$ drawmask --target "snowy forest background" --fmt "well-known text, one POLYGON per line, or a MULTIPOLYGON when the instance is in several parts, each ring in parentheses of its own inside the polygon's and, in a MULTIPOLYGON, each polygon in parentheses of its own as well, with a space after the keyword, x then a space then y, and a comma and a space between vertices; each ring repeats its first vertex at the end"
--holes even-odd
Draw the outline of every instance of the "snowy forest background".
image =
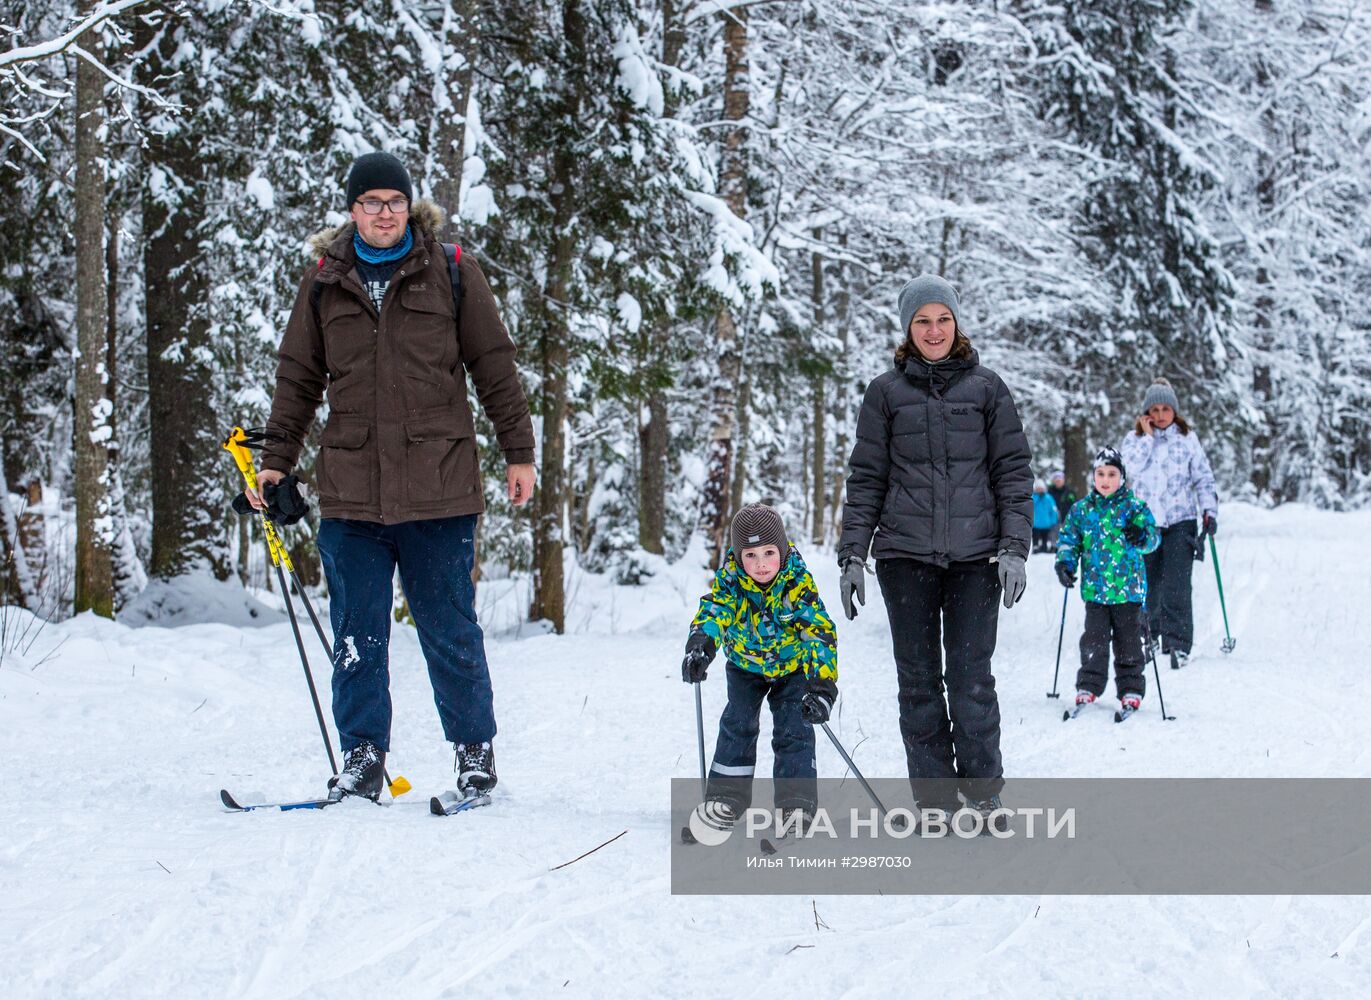
MULTIPOLYGON (((450 212, 447 232, 486 269, 515 341, 541 444, 538 491, 530 511, 506 503, 500 457, 485 426, 488 509, 479 549, 485 576, 529 575, 529 615, 562 630, 569 565, 634 582, 702 537, 717 550, 720 526, 741 499, 772 498, 811 561, 832 549, 846 457, 862 387, 891 363, 898 287, 923 269, 958 284, 967 333, 1016 394, 1040 476, 1059 466, 1079 485, 1094 449, 1127 431, 1152 376, 1168 376, 1215 463, 1222 498, 1354 508, 1371 497, 1371 4, 1356 0, 965 0, 958 2, 647 0, 275 0, 0 2, 8 50, 0 54, 0 352, 5 600, 53 616, 129 609, 147 585, 206 576, 270 587, 259 545, 227 505, 242 483, 220 443, 231 426, 265 422, 279 337, 304 268, 307 235, 344 219, 342 179, 356 154, 383 147, 408 162, 417 190, 450 212)), ((291 534, 302 575, 319 580, 309 530, 291 534)))

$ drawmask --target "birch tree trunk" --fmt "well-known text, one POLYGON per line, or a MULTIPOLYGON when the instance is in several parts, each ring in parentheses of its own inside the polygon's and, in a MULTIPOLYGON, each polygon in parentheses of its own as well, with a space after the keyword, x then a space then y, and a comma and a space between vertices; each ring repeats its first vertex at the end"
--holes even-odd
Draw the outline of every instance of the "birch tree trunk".
POLYGON ((449 42, 459 57, 459 69, 451 76, 448 91, 451 110, 438 116, 438 139, 435 160, 436 174, 432 185, 436 201, 446 212, 445 239, 458 243, 461 186, 465 159, 465 136, 473 83, 473 70, 480 30, 480 0, 449 0, 445 22, 447 29, 445 43, 449 42))
MULTIPOLYGON (((715 338, 717 375, 711 396, 712 431, 708 461, 708 475, 702 525, 710 545, 712 567, 718 567, 724 555, 731 500, 736 488, 731 481, 734 464, 735 409, 740 393, 737 329, 731 307, 725 303, 716 315, 715 338)), ((724 37, 725 72, 723 98, 723 118, 734 124, 724 132, 720 176, 720 193, 731 211, 740 219, 746 217, 746 119, 749 109, 748 8, 744 6, 720 13, 725 20, 724 37)))
MULTIPOLYGON (((826 480, 825 423, 826 405, 825 376, 821 373, 814 377, 812 404, 812 428, 813 456, 811 540, 816 549, 825 541, 826 480)), ((811 264, 813 320, 816 330, 822 330, 825 323, 824 298, 824 261, 822 255, 816 252, 812 256, 811 264)), ((822 241, 822 229, 815 229, 815 241, 822 241)))

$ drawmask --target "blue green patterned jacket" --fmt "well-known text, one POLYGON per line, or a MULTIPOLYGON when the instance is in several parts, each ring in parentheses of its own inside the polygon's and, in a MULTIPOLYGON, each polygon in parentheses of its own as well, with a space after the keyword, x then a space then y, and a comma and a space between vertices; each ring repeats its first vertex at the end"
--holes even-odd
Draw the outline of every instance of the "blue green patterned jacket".
POLYGON ((714 577, 709 593, 701 598, 698 611, 691 624, 691 635, 707 635, 732 665, 772 679, 803 669, 811 685, 830 689, 836 694, 837 664, 835 627, 819 596, 816 585, 798 551, 793 548, 777 576, 764 589, 740 568, 731 550, 714 577))
POLYGON ((1093 488, 1088 496, 1071 507, 1058 536, 1056 561, 1075 571, 1079 563, 1081 596, 1085 601, 1106 604, 1144 603, 1147 591, 1143 555, 1154 551, 1160 543, 1160 533, 1149 507, 1125 486, 1106 498, 1093 488), (1124 539, 1123 528, 1129 522, 1145 529, 1145 540, 1141 547, 1133 547, 1124 539))

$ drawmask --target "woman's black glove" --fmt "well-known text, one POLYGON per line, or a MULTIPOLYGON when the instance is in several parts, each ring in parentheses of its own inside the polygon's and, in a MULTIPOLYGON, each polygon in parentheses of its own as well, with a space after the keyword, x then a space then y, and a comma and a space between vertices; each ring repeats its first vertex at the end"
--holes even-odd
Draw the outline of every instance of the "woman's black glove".
POLYGON ((713 639, 703 632, 695 632, 690 636, 682 666, 682 678, 684 683, 700 683, 706 679, 707 669, 716 654, 716 647, 713 639))
POLYGON ((865 606, 865 583, 864 576, 866 571, 865 562, 861 557, 850 556, 843 562, 840 580, 840 596, 846 618, 850 621, 855 619, 857 612, 854 602, 854 595, 857 604, 865 606))
POLYGON ((1217 532, 1217 518, 1216 514, 1206 512, 1203 517, 1202 526, 1200 536, 1201 541, 1206 536, 1216 536, 1217 532))
POLYGON ((1076 578, 1074 570, 1065 562, 1057 562, 1055 565, 1055 571, 1057 576, 1063 587, 1069 589, 1074 587, 1076 578))
POLYGON ((1146 529, 1141 525, 1129 521, 1123 528, 1123 536, 1126 542, 1131 546, 1135 548, 1140 548, 1146 543, 1147 535, 1146 529))

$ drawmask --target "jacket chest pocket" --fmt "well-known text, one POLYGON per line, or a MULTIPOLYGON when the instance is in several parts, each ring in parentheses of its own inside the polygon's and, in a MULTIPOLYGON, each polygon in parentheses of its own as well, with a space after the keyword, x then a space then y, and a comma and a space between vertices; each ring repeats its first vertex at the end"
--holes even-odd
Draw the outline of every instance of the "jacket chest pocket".
POLYGON ((376 341, 376 324, 372 316, 352 294, 336 286, 325 287, 321 297, 319 318, 327 366, 335 378, 340 380, 362 366, 369 367, 373 366, 376 341))
POLYGON ((436 504, 471 494, 479 487, 479 473, 473 421, 469 408, 464 404, 448 407, 439 412, 412 418, 405 422, 408 500, 414 504, 436 504))
POLYGON ((406 376, 431 382, 445 382, 458 363, 457 339, 450 285, 445 276, 441 284, 425 275, 404 285, 398 297, 398 315, 387 313, 388 328, 402 360, 401 367, 406 376))

